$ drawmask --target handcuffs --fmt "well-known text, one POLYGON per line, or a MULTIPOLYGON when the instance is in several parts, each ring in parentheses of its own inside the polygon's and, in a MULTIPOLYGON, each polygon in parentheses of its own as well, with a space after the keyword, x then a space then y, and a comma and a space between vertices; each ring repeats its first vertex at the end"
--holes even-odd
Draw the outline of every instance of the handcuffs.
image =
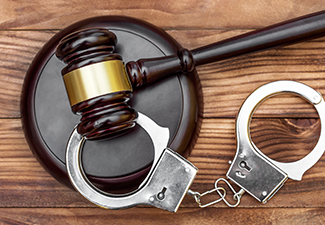
POLYGON ((172 212, 176 212, 180 205, 186 193, 194 197, 199 206, 203 208, 222 200, 229 206, 234 207, 238 205, 243 194, 247 192, 262 203, 266 203, 280 188, 288 178, 295 180, 301 180, 304 173, 316 163, 324 153, 325 145, 325 129, 323 125, 325 113, 325 104, 321 94, 305 84, 293 81, 276 81, 264 85, 255 90, 245 101, 238 112, 236 123, 237 151, 228 171, 226 177, 241 188, 237 193, 225 178, 218 179, 215 183, 215 188, 202 194, 189 189, 196 176, 198 169, 191 163, 177 153, 167 147, 169 136, 169 129, 160 126, 143 114, 139 113, 138 123, 149 135, 154 145, 154 158, 152 166, 146 178, 137 190, 131 193, 122 195, 116 195, 103 192, 89 182, 86 176, 81 163, 81 153, 85 139, 74 129, 69 140, 66 151, 66 166, 69 177, 75 189, 89 201, 101 207, 111 209, 119 209, 133 207, 139 205, 149 205, 172 212), (257 107, 265 100, 280 93, 293 93, 305 99, 315 107, 319 115, 321 126, 320 136, 318 142, 312 151, 302 159, 294 162, 286 163, 278 162, 269 158, 259 150, 251 140, 249 129, 252 115, 257 107), (238 202, 232 206, 225 200, 226 192, 223 187, 217 186, 220 181, 226 182, 234 193, 234 199, 238 202), (216 191, 221 197, 216 200, 205 205, 201 204, 200 197, 216 191))

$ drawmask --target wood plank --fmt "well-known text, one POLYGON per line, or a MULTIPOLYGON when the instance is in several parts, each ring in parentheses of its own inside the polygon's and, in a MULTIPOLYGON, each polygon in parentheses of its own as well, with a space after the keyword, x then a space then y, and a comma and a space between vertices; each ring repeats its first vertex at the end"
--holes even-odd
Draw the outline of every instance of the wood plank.
POLYGON ((196 1, 175 1, 169 0, 163 1, 144 1, 140 0, 130 1, 126 0, 105 2, 97 0, 91 1, 71 1, 57 0, 49 2, 39 1, 41 0, 29 1, 17 0, 19 1, 1 0, 0 16, 0 29, 61 29, 77 21, 91 17, 105 15, 121 15, 135 17, 145 20, 165 29, 204 28, 204 29, 217 28, 253 28, 262 27, 289 19, 325 9, 325 7, 322 0, 303 0, 298 2, 294 0, 274 0, 271 3, 257 0, 221 0, 216 2, 195 0, 196 1))
MULTIPOLYGON (((261 85, 272 81, 286 79, 299 81, 309 85, 321 93, 325 93, 325 81, 322 76, 325 70, 323 57, 325 45, 325 38, 321 38, 316 40, 298 44, 288 47, 271 50, 260 53, 255 53, 244 57, 240 57, 199 67, 198 72, 203 89, 204 105, 204 117, 220 117, 235 118, 236 114, 246 97, 256 88, 261 85)), ((0 118, 14 118, 20 116, 20 97, 23 80, 28 68, 34 57, 44 44, 49 39, 57 32, 54 31, 0 31, 0 50, 2 53, 0 56, 0 88, 1 92, 0 99, 0 118)), ((261 117, 272 116, 300 117, 304 118, 308 117, 317 118, 317 115, 313 107, 309 105, 303 100, 299 98, 285 97, 277 97, 271 99, 264 103, 254 115, 261 117)), ((241 30, 229 31, 225 30, 211 31, 193 31, 184 30, 180 31, 168 31, 174 37, 185 47, 190 49, 240 34, 246 31, 241 30)))
MULTIPOLYGON (((40 165, 33 156, 26 143, 19 119, 0 119, 0 207, 95 207, 74 191, 62 185, 49 175, 40 165)), ((191 189, 202 193, 213 188, 214 181, 220 177, 224 178, 229 167, 228 161, 232 160, 236 152, 235 119, 204 119, 197 142, 189 158, 191 162, 199 168, 199 172, 191 189)), ((308 154, 317 141, 320 127, 318 120, 312 119, 307 120, 265 119, 253 119, 251 131, 254 143, 267 155, 274 159, 287 162, 297 160, 308 154)), ((265 205, 260 203, 247 194, 243 196, 241 207, 325 207, 325 199, 318 197, 325 195, 325 156, 323 156, 320 161, 305 174, 301 182, 291 180, 287 181, 277 194, 265 205)), ((196 207, 196 202, 188 195, 182 203, 182 207, 196 207)), ((204 198, 206 202, 215 199, 217 195, 211 195, 204 198)), ((221 203, 213 207, 227 207, 221 203)))
POLYGON ((58 206, 56 207, 73 205, 84 206, 93 206, 81 197, 75 191, 68 188, 61 184, 48 174, 41 166, 34 157, 27 144, 21 127, 21 121, 18 119, 2 119, 0 122, 0 191, 0 207, 22 207, 41 206, 39 207, 58 206))
POLYGON ((181 209, 175 214, 156 209, 148 208, 144 209, 136 208, 125 210, 106 210, 97 208, 95 209, 89 209, 79 208, 75 209, 65 208, 49 208, 45 209, 41 208, 11 209, 2 209, 0 211, 0 220, 1 224, 45 224, 49 223, 54 225, 58 224, 112 224, 116 225, 121 224, 153 224, 157 225, 172 224, 200 224, 204 225, 215 224, 276 224, 323 224, 325 217, 325 211, 319 208, 277 209, 270 208, 256 209, 234 209, 230 208, 224 209, 209 208, 203 209, 194 208, 185 209, 181 209))
POLYGON ((11 118, 20 116, 20 99, 22 88, 23 80, 30 64, 37 53, 47 40, 53 36, 56 32, 49 31, 19 32, 21 31, 10 32, 2 31, 0 34, 0 52, 1 50, 0 59, 0 97, 0 113, 1 117, 7 117, 11 118))

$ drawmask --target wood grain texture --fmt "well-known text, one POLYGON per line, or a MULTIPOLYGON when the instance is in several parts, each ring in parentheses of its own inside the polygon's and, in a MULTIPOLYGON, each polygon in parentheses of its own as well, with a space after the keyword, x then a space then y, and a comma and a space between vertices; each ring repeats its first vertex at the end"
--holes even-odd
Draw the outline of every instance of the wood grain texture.
POLYGON ((95 225, 108 224, 116 225, 123 224, 153 224, 160 225, 171 224, 179 225, 186 224, 200 224, 204 225, 217 224, 233 225, 234 224, 281 224, 285 225, 290 224, 322 224, 325 218, 325 214, 324 210, 316 208, 282 209, 217 209, 213 208, 199 209, 181 209, 175 214, 156 209, 138 209, 140 208, 116 211, 107 211, 99 208, 93 209, 70 209, 66 208, 56 209, 51 209, 36 208, 32 209, 18 209, 14 210, 8 209, 0 209, 0 224, 45 224, 50 223, 51 225, 72 224, 97 224, 95 225))
POLYGON ((23 81, 28 68, 34 57, 47 40, 55 34, 51 31, 18 31, 12 32, 4 31, 0 31, 0 81, 0 95, 3 97, 0 97, 0 117, 11 118, 20 117, 20 99, 23 81))
POLYGON ((21 121, 18 119, 2 119, 0 122, 0 174, 0 207, 33 207, 37 206, 41 207, 54 206, 71 206, 76 205, 80 206, 85 205, 90 205, 74 191, 62 185, 47 173, 39 164, 30 151, 23 134, 21 126, 21 121))
MULTIPOLYGON (((256 53, 199 67, 197 69, 202 86, 204 103, 203 107, 204 117, 220 117, 235 118, 237 112, 243 102, 248 96, 253 91, 258 87, 269 82, 279 80, 294 80, 302 82, 312 87, 321 93, 325 93, 325 82, 322 78, 325 70, 325 61, 323 57, 325 53, 325 38, 320 38, 315 40, 301 43, 288 47, 265 51, 260 53, 256 53)), ((0 99, 0 104, 4 105, 0 109, 0 117, 5 118, 14 118, 20 116, 20 94, 23 81, 29 65, 36 54, 49 38, 50 39, 57 31, 0 31, 0 73, 1 82, 0 87, 1 92, 0 99)), ((317 114, 314 109, 299 98, 285 97, 282 96, 271 99, 261 106, 261 110, 255 113, 255 116, 265 116, 309 117, 318 118, 317 114)), ((172 36, 183 46, 190 49, 234 36, 246 32, 243 30, 229 31, 225 30, 201 31, 189 31, 167 31, 172 36)))
MULTIPOLYGON (((0 184, 0 207, 95 207, 74 191, 62 185, 49 175, 38 163, 28 148, 21 127, 20 119, 0 119, 0 184)), ((229 167, 228 161, 232 160, 236 152, 235 123, 234 119, 204 119, 202 125, 198 139, 189 159, 193 164, 199 168, 199 172, 191 188, 196 191, 203 192, 213 188, 214 181, 220 177, 224 177, 229 167)), ((251 132, 254 143, 267 155, 276 160, 288 162, 297 160, 309 153, 318 140, 320 125, 318 120, 309 118, 308 123, 301 123, 299 119, 255 119, 252 121, 251 132)), ((247 194, 243 196, 241 207, 321 207, 325 206, 325 200, 318 197, 325 195, 325 173, 323 169, 325 165, 325 155, 317 164, 308 171, 301 182, 289 180, 273 198, 264 206, 247 194)), ((182 207, 195 207, 196 203, 191 197, 187 196, 182 203, 182 207)), ((212 195, 206 197, 204 201, 213 200, 216 196, 212 195)), ((223 203, 213 207, 226 207, 223 203)))
POLYGON ((134 17, 145 20, 165 29, 182 29, 187 28, 191 29, 204 28, 253 28, 262 27, 306 14, 316 12, 325 8, 323 0, 302 0, 298 1, 292 0, 274 0, 269 2, 254 0, 222 0, 218 1, 202 0, 193 0, 176 1, 170 0, 162 1, 122 0, 102 1, 98 0, 88 1, 71 1, 57 0, 49 2, 37 0, 33 1, 18 1, 2 0, 0 11, 0 29, 61 29, 77 21, 91 17, 105 15, 122 15, 134 17))
MULTIPOLYGON (((25 140, 20 119, 20 99, 21 89, 26 72, 35 55, 48 40, 60 30, 73 23, 89 17, 105 15, 121 15, 139 18, 163 28, 185 48, 191 49, 218 41, 275 23, 325 9, 324 0, 225 0, 213 1, 207 0, 161 1, 127 0, 97 1, 65 1, 61 0, 45 1, 0 0, 0 167, 0 224, 175 224, 323 224, 325 220, 324 212, 325 202, 325 156, 313 167, 308 170, 301 181, 288 180, 272 199, 265 206, 246 193, 243 197, 240 206, 235 209, 230 209, 222 203, 200 210, 191 196, 186 196, 179 211, 175 214, 144 206, 126 210, 113 211, 100 209, 85 200, 76 192, 62 185, 48 174, 34 158, 25 140)), ((218 62, 197 68, 202 85, 204 105, 202 126, 189 160, 199 168, 199 172, 191 190, 202 192, 212 189, 215 180, 225 175, 229 167, 228 162, 233 159, 236 149, 235 120, 239 107, 252 91, 259 86, 272 81, 285 79, 301 81, 325 95, 325 59, 325 37, 315 40, 218 62)), ((314 108, 300 98, 283 95, 272 98, 263 103, 254 114, 250 129, 253 142, 268 156, 279 161, 288 162, 297 160, 309 153, 318 140, 320 129, 320 122, 314 108)), ((217 195, 207 195, 203 200, 207 202, 215 199, 217 195)), ((231 200, 231 193, 226 199, 231 200)))

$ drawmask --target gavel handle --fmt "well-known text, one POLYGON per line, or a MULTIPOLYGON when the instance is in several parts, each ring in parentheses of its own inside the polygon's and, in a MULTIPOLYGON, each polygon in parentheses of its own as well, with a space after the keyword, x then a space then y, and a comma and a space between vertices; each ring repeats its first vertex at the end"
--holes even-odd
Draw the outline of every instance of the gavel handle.
POLYGON ((245 54, 269 49, 280 46, 283 46, 319 37, 325 35, 325 11, 319 11, 321 12, 314 13, 287 21, 254 31, 195 49, 191 51, 184 49, 180 49, 177 55, 173 55, 159 58, 149 59, 141 59, 136 62, 129 62, 126 66, 127 74, 128 72, 133 87, 138 87, 162 78, 171 74, 176 73, 181 71, 186 72, 191 72, 196 66, 218 61, 245 54))

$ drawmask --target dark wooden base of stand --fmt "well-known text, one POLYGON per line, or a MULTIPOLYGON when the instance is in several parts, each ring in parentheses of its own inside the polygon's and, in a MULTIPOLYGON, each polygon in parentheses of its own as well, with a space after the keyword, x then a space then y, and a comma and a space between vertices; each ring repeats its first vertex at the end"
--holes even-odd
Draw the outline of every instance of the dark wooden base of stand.
MULTIPOLYGON (((24 82, 21 105, 23 126, 26 138, 35 156, 46 170, 59 181, 71 187, 65 168, 65 148, 70 134, 80 118, 72 113, 65 90, 61 72, 64 64, 54 56, 55 48, 60 40, 69 33, 85 28, 98 27, 106 28, 113 32, 117 35, 118 41, 116 52, 120 54, 125 62, 146 58, 175 54, 180 47, 178 43, 161 29, 142 21, 126 17, 107 16, 88 19, 74 24, 63 30, 53 37, 40 51, 30 66, 24 82)), ((168 127, 171 133, 169 147, 187 157, 196 138, 192 136, 197 128, 199 105, 200 101, 197 96, 201 96, 196 70, 189 74, 177 74, 158 82, 136 90, 130 104, 136 110, 148 116, 161 126, 168 127)), ((86 173, 91 181, 101 188, 112 192, 135 189, 145 177, 150 168, 153 157, 153 148, 150 138, 138 125, 134 130, 126 135, 111 140, 95 141, 87 141, 82 154, 83 165, 86 173)))

